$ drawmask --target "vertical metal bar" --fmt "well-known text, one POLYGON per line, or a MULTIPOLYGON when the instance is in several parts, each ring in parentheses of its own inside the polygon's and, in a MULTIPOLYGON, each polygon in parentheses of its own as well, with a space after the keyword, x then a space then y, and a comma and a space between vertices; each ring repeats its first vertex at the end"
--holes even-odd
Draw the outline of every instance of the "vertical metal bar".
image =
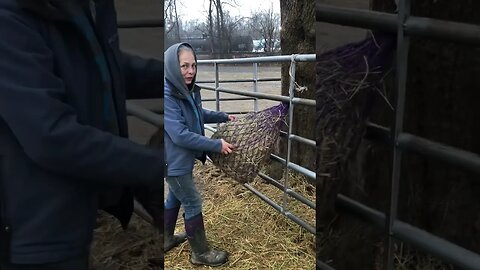
POLYGON ((294 97, 295 82, 296 64, 295 59, 295 55, 292 55, 292 59, 290 64, 289 75, 290 82, 289 89, 289 122, 288 126, 287 147, 287 153, 285 166, 284 177, 284 184, 283 207, 282 211, 287 212, 288 200, 287 192, 289 188, 288 183, 289 174, 289 170, 288 166, 290 162, 291 148, 291 138, 292 131, 293 117, 294 105, 292 101, 294 97))
MULTIPOLYGON (((254 63, 253 64, 253 90, 254 92, 258 92, 258 63, 256 62, 254 63)), ((254 101, 254 111, 257 112, 258 110, 258 98, 255 98, 254 101)))
POLYGON ((215 86, 216 104, 216 111, 220 111, 220 94, 218 90, 219 86, 219 70, 218 63, 215 62, 214 64, 215 76, 215 86))
POLYGON ((394 270, 394 263, 395 241, 393 238, 393 227, 394 223, 397 218, 398 202, 400 180, 401 166, 402 150, 395 146, 397 145, 398 135, 402 132, 403 128, 407 76, 409 43, 409 37, 404 34, 404 24, 410 13, 410 0, 400 0, 398 6, 397 37, 397 68, 396 75, 397 91, 394 124, 391 137, 393 141, 392 145, 393 149, 393 158, 390 197, 390 205, 387 214, 385 228, 388 234, 388 237, 386 245, 386 269, 390 270, 394 270))

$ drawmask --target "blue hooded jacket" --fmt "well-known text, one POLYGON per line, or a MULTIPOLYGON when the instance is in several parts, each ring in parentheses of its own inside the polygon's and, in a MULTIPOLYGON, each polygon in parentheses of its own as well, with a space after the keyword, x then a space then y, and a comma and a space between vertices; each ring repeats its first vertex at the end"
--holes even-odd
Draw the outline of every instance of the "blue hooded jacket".
MULTIPOLYGON (((167 176, 181 176, 192 172, 195 158, 205 162, 206 158, 206 152, 221 152, 222 145, 220 139, 211 139, 204 136, 204 131, 203 127, 204 123, 215 123, 226 122, 229 116, 223 112, 212 111, 202 108, 200 89, 195 83, 196 75, 193 79, 191 89, 185 84, 184 79, 181 74, 178 53, 178 49, 182 44, 191 47, 188 43, 178 43, 168 48, 164 55, 165 66, 164 105, 165 134, 164 138, 167 167, 167 176)), ((194 54, 196 62, 196 55, 194 54)))
POLYGON ((163 97, 163 62, 153 59, 144 59, 123 53, 119 49, 114 0, 97 0, 95 24, 89 14, 89 1, 71 0, 71 6, 75 12, 86 12, 81 22, 92 22, 80 25, 65 13, 59 6, 69 0, 0 0, 0 259, 23 264, 40 264, 60 261, 87 254, 91 242, 97 209, 97 199, 99 192, 108 186, 147 185, 163 186, 164 168, 164 153, 135 143, 125 138, 128 134, 126 116, 125 99, 130 98, 163 97), (83 33, 81 26, 93 28, 93 35, 86 36, 89 30, 83 33), (100 52, 91 50, 96 47, 103 49, 103 59, 100 52), (112 107, 105 108, 105 97, 112 107), (105 116, 112 126, 106 126, 105 116))

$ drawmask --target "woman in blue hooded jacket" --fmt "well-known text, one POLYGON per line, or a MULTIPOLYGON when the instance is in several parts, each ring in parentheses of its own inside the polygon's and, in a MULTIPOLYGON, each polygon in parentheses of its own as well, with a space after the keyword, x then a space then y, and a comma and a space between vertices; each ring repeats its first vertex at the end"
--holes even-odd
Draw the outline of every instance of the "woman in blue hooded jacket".
POLYGON ((115 214, 126 227, 134 205, 131 187, 163 188, 164 168, 164 152, 160 149, 150 149, 128 140, 126 99, 163 97, 163 62, 158 59, 137 57, 120 51, 114 0, 0 0, 0 269, 5 270, 35 269, 40 270, 87 270, 89 253, 99 203, 115 214), (109 198, 100 198, 100 193, 106 191, 109 198))
POLYGON ((203 123, 215 123, 235 120, 235 116, 230 116, 223 112, 210 111, 202 108, 201 101, 200 88, 195 84, 196 72, 196 56, 191 46, 187 43, 178 43, 168 48, 165 53, 164 115, 165 119, 165 141, 167 169, 167 176, 166 180, 169 186, 169 193, 165 203, 164 224, 164 246, 165 252, 182 242, 185 238, 185 234, 173 235, 180 206, 184 207, 185 228, 187 238, 191 247, 191 260, 192 264, 215 266, 224 264, 227 260, 227 252, 211 249, 206 239, 202 213, 202 200, 193 180, 192 173, 195 159, 206 162, 206 152, 220 152, 227 155, 233 151, 233 145, 221 139, 210 139, 204 135, 203 123))

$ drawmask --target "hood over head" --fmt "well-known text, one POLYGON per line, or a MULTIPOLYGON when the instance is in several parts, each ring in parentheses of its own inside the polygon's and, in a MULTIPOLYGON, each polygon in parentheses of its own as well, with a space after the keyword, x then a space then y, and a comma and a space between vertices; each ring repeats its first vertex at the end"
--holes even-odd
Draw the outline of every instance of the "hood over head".
POLYGON ((180 70, 180 66, 178 54, 180 46, 184 45, 192 49, 194 55, 195 61, 197 61, 197 57, 192 47, 189 43, 183 43, 177 43, 171 46, 165 51, 164 58, 164 70, 165 78, 169 84, 171 84, 182 96, 186 96, 190 93, 195 90, 196 73, 189 88, 186 84, 180 70))

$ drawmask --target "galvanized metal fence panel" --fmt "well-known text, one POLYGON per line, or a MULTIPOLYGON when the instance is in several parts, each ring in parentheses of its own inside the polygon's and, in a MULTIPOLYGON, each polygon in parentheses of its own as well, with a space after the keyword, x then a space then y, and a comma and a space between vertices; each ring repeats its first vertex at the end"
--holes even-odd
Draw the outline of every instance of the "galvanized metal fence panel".
MULTIPOLYGON (((311 233, 315 235, 315 227, 289 211, 288 206, 288 199, 292 198, 304 204, 310 208, 315 209, 315 203, 296 192, 289 187, 288 168, 306 176, 309 182, 314 183, 316 179, 316 173, 290 161, 291 151, 291 142, 296 141, 313 147, 316 145, 313 140, 292 134, 293 114, 294 105, 311 106, 316 106, 315 100, 294 97, 295 85, 296 62, 313 62, 316 58, 315 54, 300 54, 296 55, 291 55, 227 59, 205 60, 198 60, 198 65, 213 65, 215 76, 215 81, 203 81, 203 83, 215 83, 214 87, 206 85, 201 85, 199 80, 199 86, 206 90, 215 91, 216 110, 220 111, 220 102, 227 100, 243 100, 247 97, 254 98, 254 106, 253 111, 258 111, 258 106, 257 99, 265 99, 286 102, 290 102, 288 131, 281 135, 287 137, 287 154, 285 159, 273 154, 271 155, 271 159, 281 163, 285 166, 284 182, 282 183, 262 173, 259 174, 260 177, 279 189, 283 191, 283 197, 281 205, 275 202, 249 184, 244 184, 245 187, 280 213, 304 228, 311 233), (259 93, 258 82, 263 81, 277 81, 281 78, 274 78, 262 79, 258 78, 258 63, 274 63, 277 62, 290 62, 290 75, 289 96, 275 95, 259 93), (253 64, 253 76, 252 80, 220 80, 219 75, 220 71, 218 66, 224 64, 253 64), (253 83, 252 91, 242 91, 220 87, 220 82, 244 82, 247 81, 253 83), (225 99, 220 97, 220 93, 226 93, 238 95, 243 97, 225 99)), ((215 132, 214 126, 209 125, 205 125, 205 129, 215 132)))
MULTIPOLYGON (((197 64, 212 64, 215 71, 215 80, 211 81, 202 81, 205 83, 215 83, 215 87, 200 85, 203 89, 208 90, 215 91, 215 99, 205 99, 201 101, 216 101, 216 110, 220 110, 220 102, 224 101, 239 100, 249 100, 264 99, 281 101, 290 103, 289 116, 290 121, 288 131, 280 134, 288 140, 287 150, 287 157, 284 159, 276 155, 272 154, 271 159, 281 163, 286 167, 283 184, 263 173, 258 174, 260 177, 283 192, 283 199, 281 204, 277 203, 249 184, 243 184, 250 191, 283 215, 301 226, 309 232, 315 235, 315 227, 289 211, 288 206, 288 199, 292 198, 315 210, 316 206, 315 203, 289 187, 288 176, 288 170, 290 169, 306 176, 309 182, 314 183, 316 176, 314 172, 290 161, 291 149, 291 141, 296 141, 310 146, 315 147, 315 141, 298 135, 292 134, 293 109, 295 105, 304 106, 315 106, 315 100, 294 97, 295 77, 295 70, 296 62, 311 62, 315 61, 315 54, 309 54, 307 55, 299 55, 277 56, 249 58, 209 60, 199 60, 197 64), (273 95, 258 92, 258 87, 257 83, 261 81, 273 81, 280 80, 280 78, 270 78, 264 79, 258 78, 258 63, 265 63, 268 62, 290 62, 291 70, 289 96, 273 95), (226 64, 236 64, 240 63, 253 63, 253 80, 220 80, 219 77, 220 72, 219 65, 226 64), (220 87, 220 83, 225 82, 246 82, 244 81, 252 82, 254 90, 249 92, 230 89, 220 87), (243 97, 233 98, 220 98, 221 92, 239 95, 243 97)), ((163 125, 163 116, 154 112, 135 104, 127 103, 127 112, 131 115, 156 126, 163 125)), ((146 216, 145 212, 136 204, 136 212, 141 216, 146 216)), ((206 124, 205 129, 215 132, 215 128, 206 124)), ((258 104, 255 102, 253 110, 258 111, 258 104)))
MULTIPOLYGON (((439 20, 428 18, 410 16, 410 0, 398 0, 398 15, 380 12, 331 6, 320 4, 316 4, 316 22, 326 22, 348 26, 366 28, 397 33, 396 92, 395 114, 392 130, 373 123, 368 123, 367 138, 391 144, 393 152, 392 161, 392 173, 390 185, 390 206, 385 214, 368 207, 341 194, 337 198, 337 207, 373 225, 382 230, 387 238, 385 258, 385 268, 390 270, 394 268, 394 239, 408 243, 462 269, 480 269, 480 255, 470 251, 411 225, 398 220, 397 215, 402 151, 412 151, 430 158, 437 159, 480 175, 480 156, 468 151, 437 143, 414 135, 403 132, 409 44, 409 36, 439 39, 469 44, 480 45, 480 27, 476 25, 439 20)), ((317 269, 331 269, 331 267, 317 259, 317 269)))

